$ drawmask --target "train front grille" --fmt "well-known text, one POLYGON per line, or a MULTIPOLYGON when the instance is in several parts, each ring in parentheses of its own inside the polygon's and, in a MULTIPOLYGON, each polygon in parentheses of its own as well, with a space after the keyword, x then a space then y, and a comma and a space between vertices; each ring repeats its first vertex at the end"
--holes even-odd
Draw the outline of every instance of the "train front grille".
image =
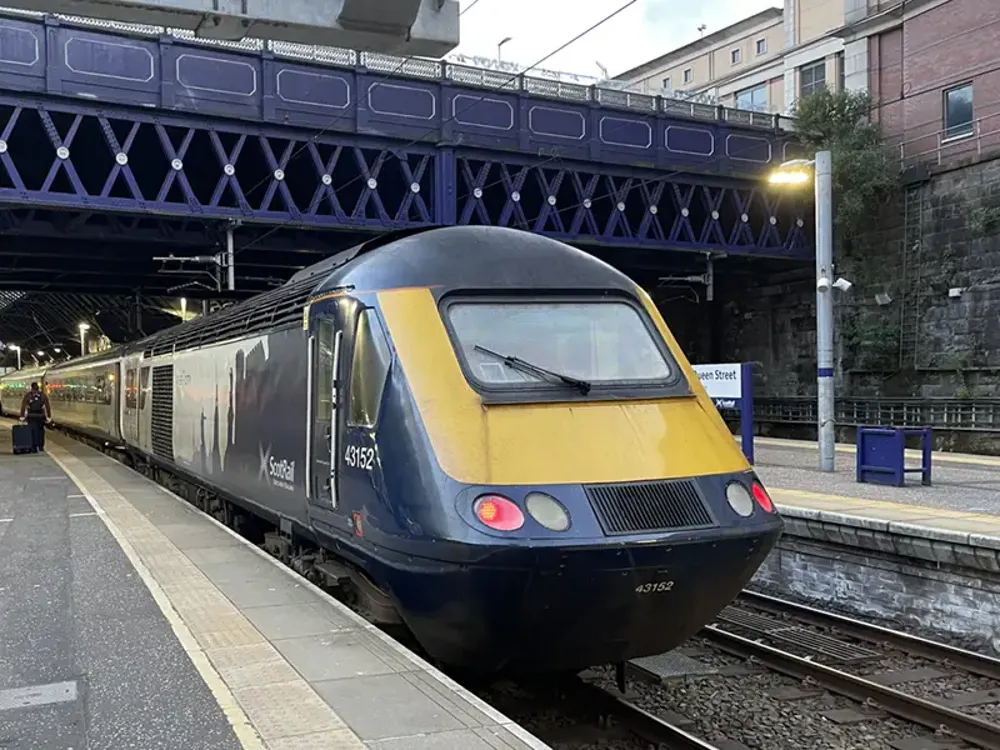
POLYGON ((687 479, 615 484, 589 485, 584 488, 593 509, 606 535, 618 535, 636 533, 710 528, 718 525, 706 505, 694 480, 687 479))

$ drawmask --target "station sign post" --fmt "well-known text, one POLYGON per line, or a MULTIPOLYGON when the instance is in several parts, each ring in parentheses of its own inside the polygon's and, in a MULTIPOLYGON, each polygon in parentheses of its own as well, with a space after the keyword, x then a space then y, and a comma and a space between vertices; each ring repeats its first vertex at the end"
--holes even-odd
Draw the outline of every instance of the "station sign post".
POLYGON ((716 364, 692 365, 707 393, 718 410, 740 410, 740 429, 742 450, 749 463, 754 464, 753 425, 753 397, 751 363, 716 364))

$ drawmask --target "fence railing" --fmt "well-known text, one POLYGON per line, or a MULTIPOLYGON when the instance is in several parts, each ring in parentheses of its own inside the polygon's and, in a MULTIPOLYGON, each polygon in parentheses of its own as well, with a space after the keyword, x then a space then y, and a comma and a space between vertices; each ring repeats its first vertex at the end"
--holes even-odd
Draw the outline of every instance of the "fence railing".
POLYGON ((122 34, 156 37, 167 35, 192 43, 247 52, 270 52, 276 56, 340 67, 361 67, 380 74, 395 73, 402 76, 433 80, 447 80, 467 86, 521 92, 551 98, 582 102, 595 102, 608 107, 652 113, 661 113, 772 130, 791 130, 792 119, 783 115, 755 112, 655 95, 630 92, 594 84, 590 85, 470 66, 447 61, 357 51, 349 49, 280 42, 249 38, 236 42, 196 38, 193 31, 74 16, 0 7, 0 13, 38 18, 48 15, 69 23, 95 27, 122 34))
MULTIPOLYGON (((877 425, 889 425, 901 427, 919 427, 928 426, 949 431, 1000 433, 1000 399, 985 399, 975 400, 939 398, 931 399, 906 398, 882 399, 845 398, 835 401, 835 420, 838 426, 877 425)), ((754 399, 754 420, 762 423, 781 424, 817 424, 817 400, 813 397, 759 397, 754 399)))
POLYGON ((973 155, 981 157, 985 149, 991 150, 1000 145, 1000 112, 996 112, 973 120, 969 131, 954 135, 943 129, 922 135, 911 136, 895 144, 902 166, 906 167, 918 163, 934 163, 941 166, 951 159, 965 158, 973 155))

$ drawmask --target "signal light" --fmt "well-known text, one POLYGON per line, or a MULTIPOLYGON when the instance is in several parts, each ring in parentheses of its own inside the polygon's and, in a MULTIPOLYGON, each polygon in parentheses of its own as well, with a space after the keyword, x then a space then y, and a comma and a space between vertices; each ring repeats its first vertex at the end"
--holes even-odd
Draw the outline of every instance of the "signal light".
POLYGON ((774 506, 772 501, 765 489, 759 482, 755 481, 752 486, 752 492, 755 500, 766 513, 774 513, 774 506))
POLYGON ((473 508, 475 513, 480 522, 492 529, 500 531, 514 531, 520 529, 524 523, 524 516, 518 506, 508 499, 499 495, 484 495, 476 499, 473 508))

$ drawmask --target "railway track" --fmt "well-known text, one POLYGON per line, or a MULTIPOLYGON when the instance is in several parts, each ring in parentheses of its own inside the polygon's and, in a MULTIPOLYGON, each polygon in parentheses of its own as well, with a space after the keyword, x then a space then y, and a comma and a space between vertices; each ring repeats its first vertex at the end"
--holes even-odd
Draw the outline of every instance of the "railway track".
POLYGON ((752 661, 774 671, 853 700, 868 709, 876 709, 985 750, 1000 750, 1000 660, 995 658, 793 602, 753 592, 745 592, 703 632, 708 641, 724 652, 752 661), (754 638, 742 636, 732 630, 750 631, 754 638), (978 716, 969 709, 991 708, 978 716), (782 643, 783 649, 764 642, 782 643), (803 628, 795 623, 805 623, 812 628, 803 628), (970 686, 980 688, 975 690, 961 689, 970 686))
POLYGON ((606 750, 720 750, 716 746, 704 741, 658 716, 641 708, 616 691, 575 676, 562 678, 507 681, 476 689, 477 694, 556 750, 583 750, 587 748, 599 748, 606 750))

